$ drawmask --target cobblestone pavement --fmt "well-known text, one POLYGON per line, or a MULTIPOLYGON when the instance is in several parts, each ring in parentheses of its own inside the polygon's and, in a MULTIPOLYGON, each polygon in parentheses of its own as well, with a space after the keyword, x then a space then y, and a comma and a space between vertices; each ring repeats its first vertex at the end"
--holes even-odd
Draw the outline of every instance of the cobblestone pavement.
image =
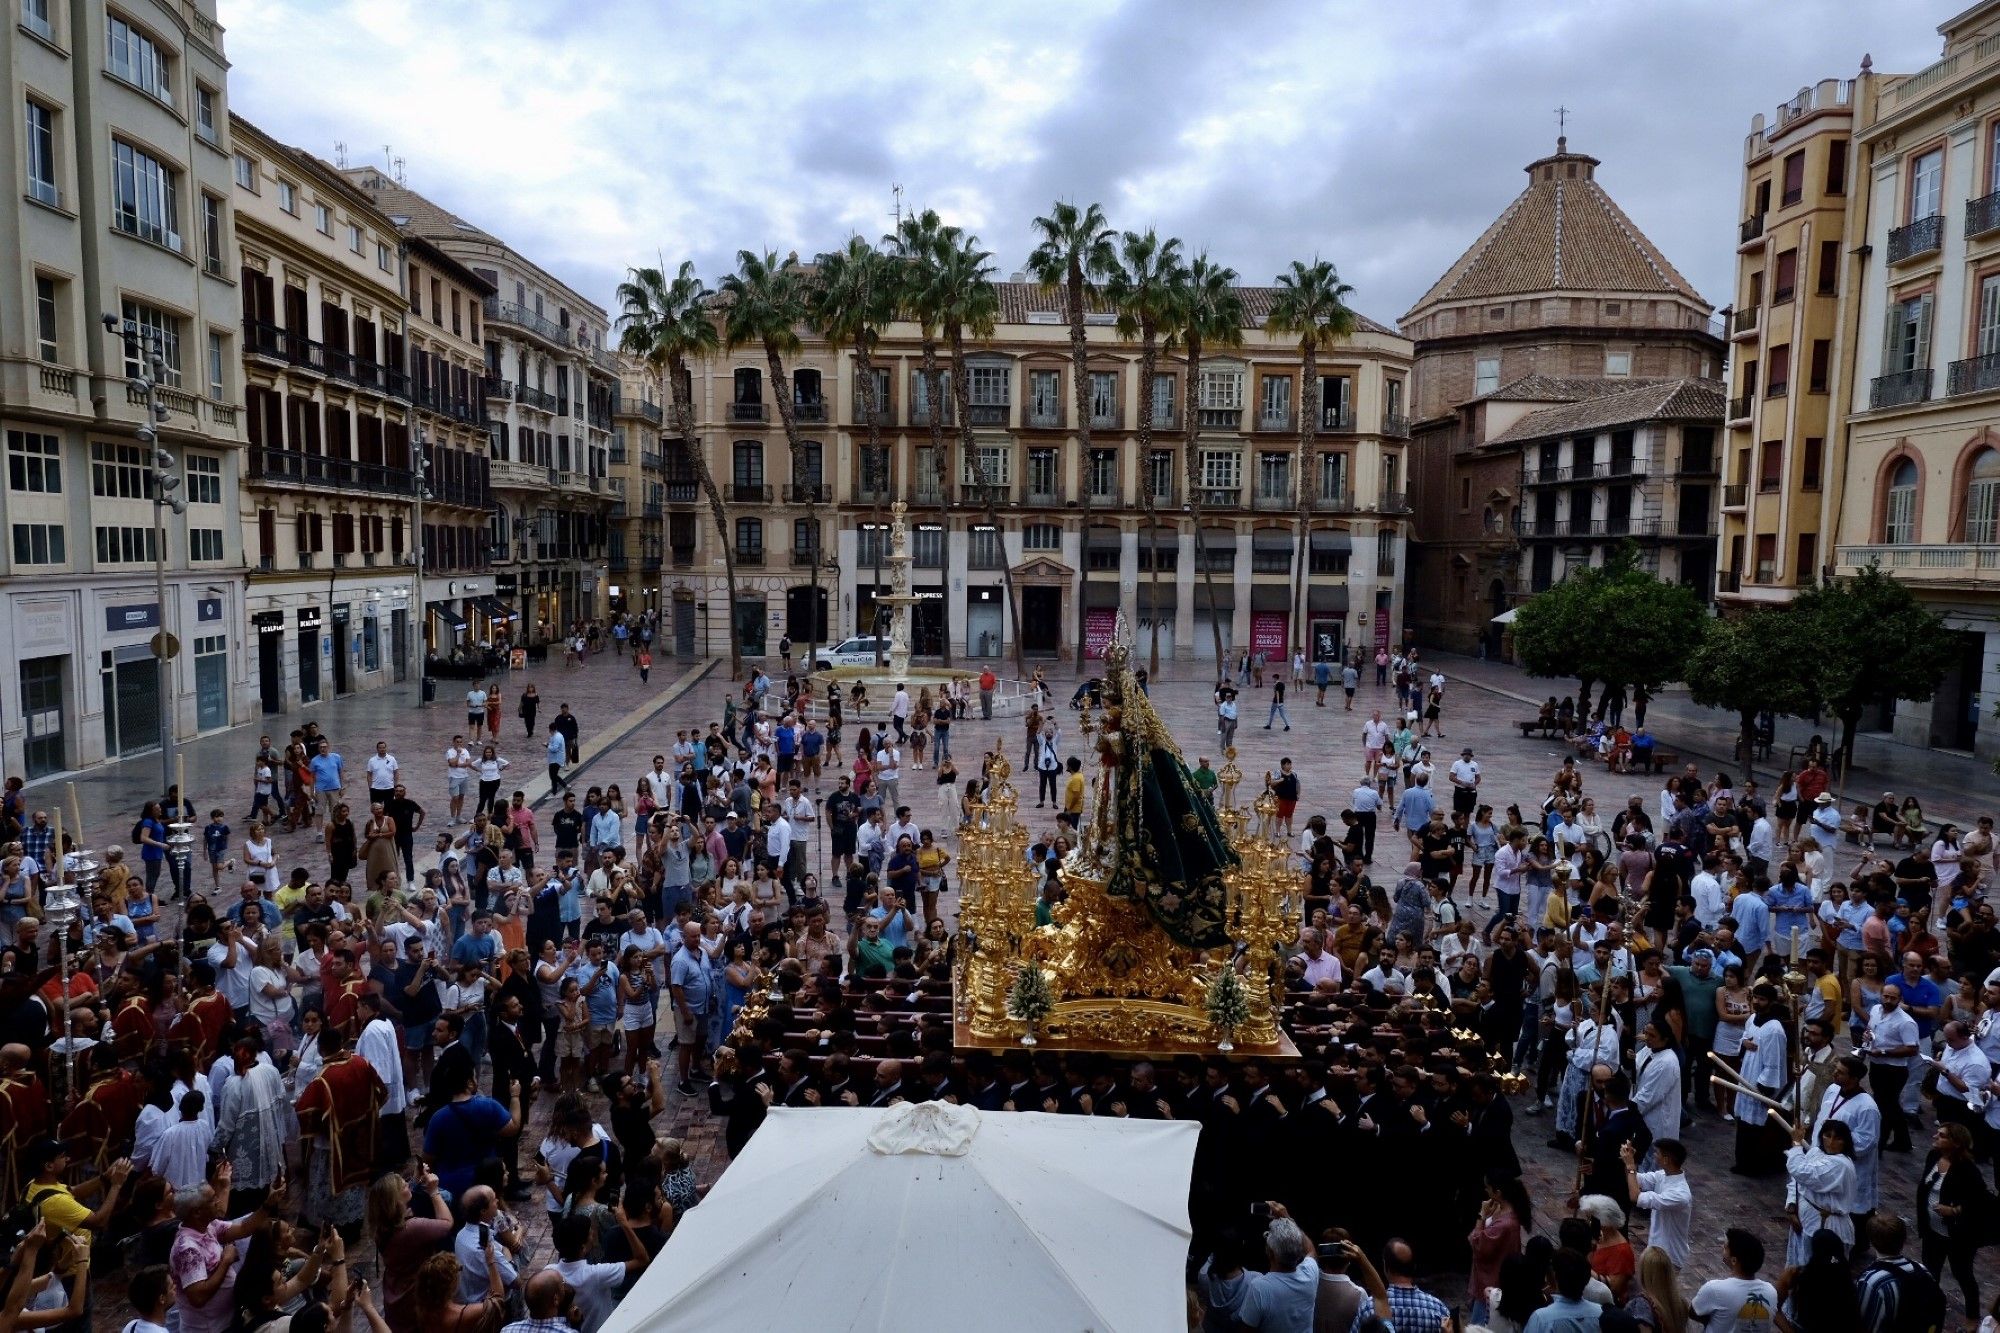
MULTIPOLYGON (((668 666, 643 693, 628 666, 607 655, 580 669, 545 668, 509 679, 505 739, 520 743, 512 702, 525 678, 537 680, 548 715, 566 698, 584 719, 585 784, 618 781, 628 789, 654 753, 667 749, 677 728, 701 728, 718 718, 730 689, 725 666, 697 680, 668 666), (599 749, 592 742, 615 716, 631 728, 599 749)), ((1394 709, 1393 691, 1364 682, 1351 713, 1342 709, 1338 689, 1319 707, 1309 686, 1288 700, 1291 728, 1265 729, 1268 691, 1245 690, 1238 746, 1248 792, 1283 757, 1291 757, 1302 776, 1301 814, 1338 811, 1361 774, 1360 726, 1373 708, 1394 709)), ((1444 717, 1447 739, 1435 746, 1441 765, 1469 744, 1483 766, 1482 799, 1497 806, 1538 802, 1561 758, 1552 742, 1522 739, 1513 722, 1523 709, 1503 679, 1472 683, 1451 664, 1444 717)), ((1721 1273, 1720 1237, 1730 1225, 1754 1229, 1782 1259, 1782 1181, 1747 1181, 1730 1173, 1734 1128, 1713 1117, 1694 1117, 1683 1133, 1694 1153, 1688 1169, 1695 1198, 1695 1251, 1683 1275, 1688 1288, 1721 1273)), ((353 765, 386 729, 420 783, 416 796, 442 818, 443 743, 465 720, 454 696, 421 715, 410 709, 376 709, 368 698, 324 726, 333 733, 353 765)), ((1516 1141, 1537 1209, 1537 1229, 1552 1233, 1573 1181, 1574 1159, 1545 1146, 1550 1117, 1527 1115, 1525 1097, 1517 1099, 1516 1141)), ((1150 697, 1192 763, 1204 755, 1220 768, 1208 679, 1204 672, 1190 679, 1156 681, 1150 697)), ((243 774, 256 736, 190 746, 190 784, 205 812, 210 796, 227 793, 232 820, 248 805, 243 774)), ((727 1163, 719 1124, 709 1118, 704 1098, 684 1098, 670 1088, 661 1131, 682 1137, 702 1183, 712 1183, 727 1163)), ((999 744, 1019 772, 1027 738, 1020 717, 980 721, 976 715, 953 728, 953 756, 973 772, 987 746, 999 744)), ((93 783, 83 798, 93 837, 122 836, 132 819, 130 792, 150 792, 154 776, 93 783)), ((1600 768, 1586 772, 1586 790, 1608 817, 1633 792, 1653 805, 1658 785, 1652 778, 1611 776, 1600 768)), ((945 833, 951 829, 928 756, 925 770, 906 769, 902 791, 918 819, 945 833)), ((1919 1157, 1887 1156, 1882 1169, 1883 1204, 1911 1217, 1919 1157)), ((326 860, 307 834, 280 844, 280 868, 297 863, 323 874, 326 860)), ((544 1260, 550 1255, 539 1201, 518 1207, 544 1260)), ((95 1320, 108 1333, 126 1316, 115 1290, 108 1288, 95 1320)), ((522 1153, 525 1161, 546 1130, 547 1100, 533 1110, 522 1153)), ((1054 828, 1053 812, 1023 802, 1033 833, 1054 828)), ((518 753, 515 771, 540 773, 540 743, 518 753)), ((1463 1277, 1440 1277, 1433 1285, 1453 1303, 1462 1297, 1463 1277)), ((1057 680, 1057 719, 1068 730, 1073 716, 1060 703, 1073 685, 1057 680)), ((1989 1291, 2000 1287, 2000 1264, 1989 1259, 1980 1269, 1989 1291)), ((1673 732, 1662 724, 1662 746, 1675 747, 1673 732)), ((849 714, 848 745, 862 720, 849 714)), ((1634 1243, 1643 1243, 1643 1224, 1634 1219, 1634 1243)), ((360 1272, 372 1272, 372 1258, 363 1251, 360 1272)), ((1386 868, 1395 856, 1378 851, 1377 864, 1386 868)), ((811 862, 817 868, 823 849, 816 839, 811 862)))

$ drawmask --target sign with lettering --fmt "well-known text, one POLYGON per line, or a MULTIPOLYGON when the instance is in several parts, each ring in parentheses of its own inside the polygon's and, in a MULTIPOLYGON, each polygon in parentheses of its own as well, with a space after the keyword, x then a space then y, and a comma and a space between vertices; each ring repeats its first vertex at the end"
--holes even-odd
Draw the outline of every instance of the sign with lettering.
POLYGON ((1087 608, 1085 612, 1085 658, 1092 660, 1102 660, 1113 636, 1117 614, 1117 608, 1087 608))
POLYGON ((107 632, 120 633, 141 629, 159 628, 160 623, 158 603, 140 604, 107 605, 105 609, 107 632))
POLYGON ((1282 611, 1253 611, 1251 615, 1250 638, 1252 651, 1263 654, 1269 663, 1283 663, 1287 657, 1289 613, 1282 611))

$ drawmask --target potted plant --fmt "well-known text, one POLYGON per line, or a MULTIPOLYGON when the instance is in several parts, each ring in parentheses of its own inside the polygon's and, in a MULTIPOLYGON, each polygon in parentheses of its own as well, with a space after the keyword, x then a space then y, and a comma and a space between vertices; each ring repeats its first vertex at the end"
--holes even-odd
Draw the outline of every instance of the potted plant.
POLYGON ((1233 1050, 1233 1033, 1250 1018, 1247 993, 1234 967, 1226 959, 1209 984, 1206 993, 1206 1009, 1208 1018, 1221 1035, 1217 1050, 1224 1053, 1233 1050))
POLYGON ((1035 1028, 1054 1008, 1054 999, 1046 974, 1037 960, 1031 959, 1019 967, 1006 1001, 1006 1009, 1009 1017, 1026 1025, 1021 1044, 1031 1047, 1037 1044, 1035 1028))

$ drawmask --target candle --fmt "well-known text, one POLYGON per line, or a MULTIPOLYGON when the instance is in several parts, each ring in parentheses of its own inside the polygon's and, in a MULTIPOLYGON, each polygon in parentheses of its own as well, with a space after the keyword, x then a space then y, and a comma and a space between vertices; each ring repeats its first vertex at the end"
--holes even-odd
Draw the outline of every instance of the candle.
POLYGON ((75 782, 71 781, 66 783, 67 795, 73 822, 75 826, 75 835, 80 841, 83 837, 84 824, 81 817, 76 786, 75 782))
POLYGON ((1789 960, 1795 964, 1798 958, 1799 930, 1795 925, 1791 931, 1789 951, 1789 960))
MULTIPOLYGON (((53 841, 54 856, 53 860, 55 883, 61 883, 64 864, 63 849, 63 825, 62 812, 59 805, 54 814, 53 823, 54 843, 53 841)), ((51 868, 45 865, 43 869, 46 874, 51 868)))
POLYGON ((183 817, 184 804, 187 799, 184 768, 184 754, 176 754, 176 795, 178 808, 169 814, 170 821, 180 821, 183 817))

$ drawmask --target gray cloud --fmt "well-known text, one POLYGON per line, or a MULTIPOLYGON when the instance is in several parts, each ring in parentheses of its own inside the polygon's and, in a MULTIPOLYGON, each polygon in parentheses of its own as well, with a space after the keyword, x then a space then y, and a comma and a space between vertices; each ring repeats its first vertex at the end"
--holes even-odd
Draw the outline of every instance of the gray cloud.
POLYGON ((1369 315, 1396 318, 1526 183, 1519 169, 1553 147, 1555 105, 1571 107, 1571 148, 1602 158, 1601 182, 1709 300, 1729 301, 1742 146, 1751 119, 1820 77, 1853 75, 1865 50, 1880 70, 1912 70, 1936 58, 1935 13, 1849 0, 1751 7, 1724 0, 1662 0, 1657 4, 1451 0, 1389 6, 1129 0, 1114 6, 1051 0, 998 0, 975 10, 907 1, 869 6, 866 23, 832 0, 767 8, 609 0, 580 15, 519 0, 225 0, 234 107, 272 133, 328 156, 345 139, 354 158, 379 159, 385 141, 409 160, 410 183, 515 245, 602 302, 630 263, 689 257, 716 276, 742 247, 811 252, 890 227, 893 185, 979 233, 1003 273, 1019 267, 1032 242, 1029 222, 1059 196, 1101 201, 1116 226, 1157 226, 1263 282, 1292 258, 1332 258, 1369 315), (331 78, 300 80, 299 53, 306 50, 331 78))

